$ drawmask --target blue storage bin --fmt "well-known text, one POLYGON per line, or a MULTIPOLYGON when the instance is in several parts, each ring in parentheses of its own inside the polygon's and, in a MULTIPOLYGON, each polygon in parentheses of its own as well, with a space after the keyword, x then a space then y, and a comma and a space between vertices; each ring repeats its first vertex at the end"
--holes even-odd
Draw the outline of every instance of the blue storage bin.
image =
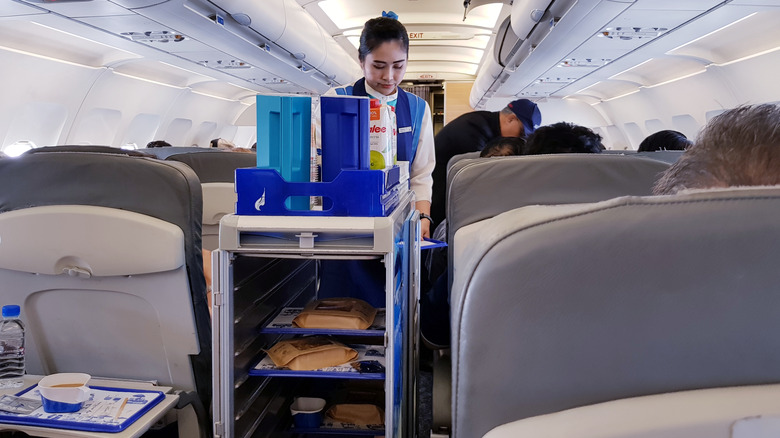
POLYGON ((373 217, 389 215, 399 203, 402 196, 408 189, 408 184, 399 184, 400 168, 396 166, 386 170, 344 170, 330 182, 286 182, 277 171, 268 169, 236 168, 236 190, 237 194, 236 215, 302 216, 364 216, 373 217), (330 201, 323 210, 292 210, 284 204, 290 196, 322 196, 330 201))
POLYGON ((322 181, 333 181, 344 170, 369 170, 369 113, 370 99, 366 97, 344 96, 322 96, 320 99, 321 117, 322 181))
MULTIPOLYGON (((285 181, 294 182, 308 182, 310 178, 311 128, 311 98, 296 96, 273 96, 257 95, 257 168, 272 169, 278 172, 285 181)), ((307 209, 309 205, 309 198, 297 197, 287 200, 287 207, 294 210, 307 209)))

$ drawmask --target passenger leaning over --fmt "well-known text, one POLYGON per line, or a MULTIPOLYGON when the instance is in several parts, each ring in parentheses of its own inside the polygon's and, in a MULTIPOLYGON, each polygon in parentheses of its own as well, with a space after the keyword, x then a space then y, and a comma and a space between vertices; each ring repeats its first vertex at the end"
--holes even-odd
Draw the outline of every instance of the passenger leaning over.
POLYGON ((525 138, 532 133, 541 124, 541 112, 535 103, 527 99, 519 99, 509 103, 505 108, 498 112, 486 111, 475 111, 464 114, 447 123, 434 138, 435 148, 436 166, 433 172, 433 180, 432 215, 434 222, 441 222, 445 218, 446 186, 446 179, 447 167, 449 160, 456 155, 483 150, 490 141, 499 137, 518 137, 525 138))
POLYGON ((660 195, 673 194, 686 189, 722 188, 740 186, 768 186, 780 184, 780 107, 773 104, 763 104, 750 106, 741 106, 727 111, 711 119, 698 136, 692 146, 685 151, 678 161, 663 174, 654 187, 654 194, 660 195))
MULTIPOLYGON (((395 109, 397 128, 397 160, 410 162, 410 184, 416 195, 416 209, 428 217, 431 207, 432 179, 431 174, 435 166, 432 123, 430 109, 426 101, 413 94, 405 92, 398 87, 404 76, 407 66, 409 47, 408 33, 393 11, 366 21, 360 37, 359 60, 364 76, 352 85, 329 90, 325 95, 340 95, 367 96, 379 100, 395 109)), ((421 223, 422 237, 430 237, 432 226, 430 219, 422 219, 421 223)))

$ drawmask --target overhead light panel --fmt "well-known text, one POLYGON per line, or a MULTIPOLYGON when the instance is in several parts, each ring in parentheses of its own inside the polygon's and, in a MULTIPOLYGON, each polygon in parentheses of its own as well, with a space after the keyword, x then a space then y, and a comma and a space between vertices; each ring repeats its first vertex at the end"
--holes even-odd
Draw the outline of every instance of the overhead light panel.
POLYGON ((124 32, 120 33, 133 41, 145 43, 160 43, 179 42, 187 39, 184 35, 164 30, 161 31, 130 32, 124 32))
POLYGON ((568 58, 570 59, 565 59, 558 64, 558 66, 563 67, 587 67, 598 68, 603 66, 607 64, 612 61, 612 59, 602 58, 568 58))
POLYGON ((662 27, 647 27, 643 28, 639 27, 616 27, 614 28, 607 28, 600 33, 600 36, 612 39, 628 40, 643 39, 649 39, 657 37, 669 30, 662 27))
POLYGON ((210 61, 206 60, 204 61, 200 61, 200 64, 207 67, 218 69, 245 69, 252 68, 252 66, 244 61, 236 60, 222 60, 210 61))

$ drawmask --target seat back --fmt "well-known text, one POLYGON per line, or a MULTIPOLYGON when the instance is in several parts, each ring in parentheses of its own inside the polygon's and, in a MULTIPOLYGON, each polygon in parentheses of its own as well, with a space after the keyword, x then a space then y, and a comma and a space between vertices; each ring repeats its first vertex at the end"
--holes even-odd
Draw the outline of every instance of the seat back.
POLYGON ((780 274, 775 265, 780 253, 780 228, 776 219, 780 213, 780 187, 714 191, 659 197, 624 197, 593 204, 525 207, 461 228, 455 236, 455 277, 452 290, 453 437, 479 437, 495 426, 515 420, 611 400, 696 389, 780 383, 780 296, 777 292, 780 274))
POLYGON ((169 147, 171 148, 152 148, 153 153, 159 152, 165 160, 183 162, 194 170, 201 182, 203 195, 202 240, 204 249, 213 250, 218 248, 219 222, 224 215, 235 212, 236 194, 234 185, 236 168, 256 167, 256 155, 252 153, 242 153, 212 149, 195 149, 175 153, 175 150, 183 148, 169 147))
POLYGON ((595 202, 626 195, 650 195, 656 178, 671 165, 665 162, 627 155, 575 154, 553 154, 549 155, 517 156, 460 160, 450 169, 447 202, 447 240, 449 244, 450 266, 451 273, 451 257, 454 246, 453 235, 462 227, 512 209, 528 205, 545 205, 595 202))
POLYGON ((34 153, 0 162, 0 294, 5 302, 21 304, 26 331, 27 373, 85 372, 95 376, 151 380, 183 390, 196 390, 204 404, 211 401, 211 331, 202 262, 200 233, 201 207, 200 183, 192 170, 183 164, 116 154, 76 152, 34 153))
POLYGON ((486 434, 483 438, 506 438, 543 436, 547 438, 613 438, 618 436, 640 438, 664 437, 707 438, 755 438, 780 436, 780 384, 722 388, 715 388, 636 397, 596 404, 519 420, 496 427, 486 434))

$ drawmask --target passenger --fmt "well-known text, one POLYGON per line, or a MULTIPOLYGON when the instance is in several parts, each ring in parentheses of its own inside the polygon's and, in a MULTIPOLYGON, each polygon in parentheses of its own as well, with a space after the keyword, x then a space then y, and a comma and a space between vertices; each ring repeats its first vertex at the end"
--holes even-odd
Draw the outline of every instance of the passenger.
POLYGON ((146 148, 168 147, 172 146, 172 145, 166 141, 160 140, 155 140, 157 141, 152 141, 148 143, 147 142, 146 148))
POLYGON ((523 147, 525 146, 525 139, 521 137, 498 137, 488 142, 486 146, 480 152, 480 158, 496 157, 503 156, 521 155, 523 147))
POLYGON ((429 218, 421 221, 421 228, 423 237, 430 237, 433 226, 429 217, 431 206, 432 178, 431 174, 435 164, 432 122, 430 109, 426 101, 413 94, 405 92, 398 87, 404 76, 407 66, 409 47, 408 31, 399 21, 395 12, 383 12, 383 16, 368 20, 365 24, 360 37, 359 60, 364 76, 352 85, 329 90, 325 95, 340 95, 367 96, 382 101, 395 109, 397 121, 398 160, 411 162, 410 177, 410 185, 416 196, 415 208, 429 218))
POLYGON ((684 152, 680 159, 663 174, 654 187, 653 192, 658 195, 674 194, 682 190, 689 189, 723 188, 737 186, 768 186, 780 184, 780 111, 780 106, 773 104, 763 104, 733 108, 713 118, 703 129, 692 146, 684 152))
POLYGON ((238 148, 235 144, 225 139, 221 138, 217 138, 210 141, 210 147, 215 148, 222 150, 227 150, 232 151, 238 148))
POLYGON ((518 99, 510 103, 500 111, 496 112, 486 111, 475 111, 463 114, 445 125, 435 137, 435 150, 436 166, 433 172, 433 201, 431 217, 437 223, 443 220, 445 216, 446 188, 446 175, 448 162, 453 156, 470 152, 481 151, 490 140, 499 137, 526 137, 535 131, 541 122, 541 112, 535 103, 526 99, 518 99))
POLYGON ((648 136, 641 142, 636 152, 645 152, 663 150, 684 150, 691 146, 692 142, 683 134, 681 132, 673 130, 662 130, 648 136))
POLYGON ((551 154, 560 153, 600 153, 604 148, 601 142, 602 138, 601 136, 588 128, 570 123, 566 122, 560 122, 554 124, 545 126, 538 129, 527 139, 525 146, 523 150, 523 155, 551 154))

